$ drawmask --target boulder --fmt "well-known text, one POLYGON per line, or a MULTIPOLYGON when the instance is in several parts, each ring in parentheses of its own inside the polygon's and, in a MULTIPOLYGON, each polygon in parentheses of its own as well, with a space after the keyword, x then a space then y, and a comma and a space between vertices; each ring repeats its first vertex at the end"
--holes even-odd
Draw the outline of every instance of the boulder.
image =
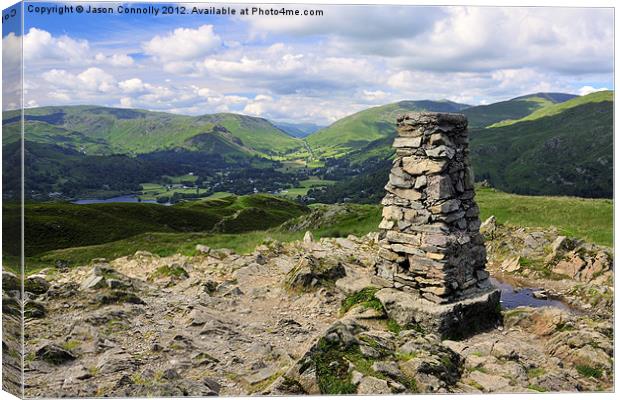
POLYGON ((25 279, 24 284, 24 290, 31 293, 38 294, 42 294, 48 291, 50 287, 50 283, 46 280, 44 276, 40 275, 31 275, 25 279))
POLYGON ((2 289, 5 291, 21 291, 21 281, 18 276, 11 272, 7 271, 2 271, 2 289))
POLYGON ((375 395, 390 394, 392 393, 388 385, 387 381, 371 376, 366 376, 361 379, 357 389, 357 394, 375 395))
POLYGON ((288 272, 285 281, 285 286, 291 289, 299 289, 303 290, 318 286, 325 281, 334 281, 345 276, 346 272, 343 265, 340 262, 329 259, 319 259, 311 255, 305 255, 300 260, 296 266, 292 270, 288 272))
POLYGON ((37 359, 53 364, 62 364, 76 359, 75 355, 73 355, 70 351, 63 349, 63 348, 52 343, 46 343, 39 347, 35 351, 35 355, 37 359))
POLYGON ((567 260, 563 260, 558 263, 552 268, 552 272, 558 274, 567 276, 571 278, 575 277, 583 267, 585 267, 586 263, 578 254, 574 254, 571 258, 567 260))

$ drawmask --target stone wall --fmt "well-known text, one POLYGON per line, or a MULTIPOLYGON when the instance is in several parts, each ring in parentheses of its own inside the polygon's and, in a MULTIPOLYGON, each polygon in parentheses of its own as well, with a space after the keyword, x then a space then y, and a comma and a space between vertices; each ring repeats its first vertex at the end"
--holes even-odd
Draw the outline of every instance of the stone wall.
POLYGON ((479 209, 474 200, 474 181, 468 157, 467 119, 462 114, 428 113, 415 113, 399 117, 397 127, 398 135, 393 145, 397 150, 383 202, 383 219, 380 225, 382 232, 380 260, 377 266, 377 276, 383 285, 414 293, 435 303, 448 303, 489 291, 491 287, 485 267, 486 253, 483 237, 480 233, 479 209))

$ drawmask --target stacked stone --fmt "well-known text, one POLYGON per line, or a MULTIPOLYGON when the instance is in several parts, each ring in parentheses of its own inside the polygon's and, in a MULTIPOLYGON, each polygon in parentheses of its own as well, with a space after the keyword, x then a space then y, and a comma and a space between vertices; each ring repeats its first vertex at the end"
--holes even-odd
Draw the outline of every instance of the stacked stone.
POLYGON ((473 176, 468 158, 468 144, 467 119, 461 114, 435 113, 413 113, 398 118, 398 135, 393 145, 396 149, 396 155, 386 188, 387 193, 382 202, 383 208, 380 260, 377 266, 377 275, 384 285, 415 293, 435 303, 447 303, 488 291, 491 287, 485 267, 486 253, 483 237, 480 233, 479 209, 474 200, 473 176))

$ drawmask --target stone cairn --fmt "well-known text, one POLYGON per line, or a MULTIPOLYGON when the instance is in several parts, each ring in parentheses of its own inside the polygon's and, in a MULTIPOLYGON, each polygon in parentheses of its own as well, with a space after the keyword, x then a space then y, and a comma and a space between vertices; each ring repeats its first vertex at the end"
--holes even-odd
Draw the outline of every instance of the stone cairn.
MULTIPOLYGON (((379 261, 376 266, 376 275, 382 286, 413 294, 413 298, 424 299, 438 305, 453 303, 496 291, 489 281, 489 273, 485 271, 486 253, 483 237, 480 233, 479 209, 474 200, 474 180, 468 157, 467 119, 462 114, 434 113, 412 113, 398 118, 397 123, 398 136, 393 143, 396 153, 386 189, 387 193, 383 200, 383 218, 379 227, 382 231, 380 242, 379 261)), ((483 301, 499 302, 498 292, 494 297, 483 301)))

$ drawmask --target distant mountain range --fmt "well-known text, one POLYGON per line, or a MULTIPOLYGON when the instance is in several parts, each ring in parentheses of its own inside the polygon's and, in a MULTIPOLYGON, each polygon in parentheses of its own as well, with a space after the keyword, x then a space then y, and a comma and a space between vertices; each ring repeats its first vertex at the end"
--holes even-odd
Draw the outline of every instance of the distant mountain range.
MULTIPOLYGON (((302 141, 289 135, 266 119, 237 114, 225 113, 205 115, 196 117, 131 109, 122 109, 94 106, 67 106, 65 107, 49 107, 26 109, 25 114, 25 123, 26 140, 41 143, 52 143, 90 155, 129 154, 140 154, 173 149, 184 149, 217 154, 275 156, 291 153, 304 148, 302 141)), ((19 132, 19 118, 16 112, 5 112, 3 116, 3 127, 10 133, 3 136, 3 145, 17 140, 19 132)))
MULTIPOLYGON (((400 102, 368 109, 342 119, 306 139, 317 156, 347 158, 353 167, 362 166, 370 159, 388 159, 393 153, 391 144, 396 133, 394 128, 396 115, 403 111, 440 111, 461 112, 469 118, 471 155, 477 180, 485 180, 505 191, 527 194, 570 195, 586 197, 613 197, 613 91, 602 91, 583 96, 559 93, 536 93, 492 104, 471 107, 445 102, 420 102, 400 102)), ((360 193, 373 193, 373 202, 384 192, 379 185, 387 179, 389 163, 381 163, 378 170, 328 188, 322 201, 341 201, 345 199, 360 199, 360 193)))
POLYGON ((301 123, 279 122, 271 122, 276 126, 291 136, 298 138, 304 138, 316 132, 325 127, 323 126, 311 123, 301 123))
MULTIPOLYGON (((199 162, 204 171, 211 168, 209 162, 233 162, 240 166, 258 160, 282 160, 319 163, 331 159, 342 160, 353 168, 365 164, 367 160, 382 160, 391 158, 396 117, 402 113, 416 111, 461 112, 469 119, 472 156, 476 176, 506 191, 533 194, 562 194, 589 197, 612 197, 613 91, 605 91, 582 96, 560 93, 535 93, 487 105, 473 106, 447 101, 403 101, 367 109, 341 119, 326 127, 305 123, 273 122, 260 118, 228 113, 188 116, 134 109, 123 109, 93 106, 65 106, 25 109, 25 127, 26 145, 39 180, 62 180, 61 174, 72 174, 71 165, 77 165, 76 160, 85 163, 91 177, 97 170, 92 163, 117 164, 120 159, 140 178, 156 158, 156 172, 143 177, 151 179, 167 167, 183 172, 179 162, 186 166, 199 162)), ((3 112, 3 147, 16 145, 20 137, 19 111, 3 112)), ((348 181, 342 197, 355 186, 355 182, 348 181)), ((376 171, 380 176, 373 181, 379 182, 384 171, 376 171)), ((337 191, 342 185, 337 184, 330 190, 337 191)), ((123 170, 114 166, 115 174, 123 170)))

